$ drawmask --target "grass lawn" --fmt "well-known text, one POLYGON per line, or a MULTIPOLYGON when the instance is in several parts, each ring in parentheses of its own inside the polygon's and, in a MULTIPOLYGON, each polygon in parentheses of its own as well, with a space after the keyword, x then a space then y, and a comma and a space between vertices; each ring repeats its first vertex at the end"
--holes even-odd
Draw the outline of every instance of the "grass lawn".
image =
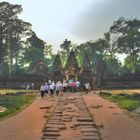
POLYGON ((20 90, 8 89, 0 89, 0 94, 4 95, 2 94, 15 93, 24 93, 22 92, 26 93, 30 92, 28 93, 32 92, 33 93, 38 92, 38 90, 22 90, 18 89, 20 90))
POLYGON ((140 94, 140 89, 105 89, 103 90, 99 90, 102 92, 110 93, 114 95, 117 95, 121 93, 122 94, 129 94, 130 95, 136 93, 140 94))
POLYGON ((140 96, 138 96, 138 97, 127 94, 126 93, 126 97, 125 95, 113 94, 111 95, 110 93, 110 95, 105 93, 104 94, 100 94, 101 96, 102 97, 111 101, 115 102, 122 108, 126 109, 130 111, 134 110, 138 107, 140 106, 140 96))
POLYGON ((20 111, 24 109, 25 107, 31 103, 32 103, 32 102, 35 97, 35 95, 31 95, 32 94, 28 95, 24 95, 10 96, 1 96, 0 99, 0 106, 6 107, 8 109, 4 112, 0 112, 0 120, 2 120, 8 117, 12 116, 16 114, 20 111))

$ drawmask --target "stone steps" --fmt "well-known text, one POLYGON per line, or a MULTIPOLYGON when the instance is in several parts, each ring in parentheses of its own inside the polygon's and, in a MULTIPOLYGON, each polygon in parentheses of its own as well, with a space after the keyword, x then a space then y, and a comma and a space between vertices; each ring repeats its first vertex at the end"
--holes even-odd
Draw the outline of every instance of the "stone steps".
MULTIPOLYGON (((81 96, 72 96, 71 94, 70 98, 67 94, 67 96, 61 96, 55 109, 52 113, 48 120, 48 118, 46 117, 47 121, 47 125, 46 123, 42 134, 42 140, 56 140, 67 139, 67 138, 63 138, 63 133, 69 131, 69 132, 78 130, 80 132, 76 135, 77 139, 78 140, 101 140, 99 132, 93 118, 92 119, 85 104, 81 96), (74 106, 74 108, 70 107, 73 106, 74 106), (71 124, 70 126, 68 125, 71 124)), ((71 135, 71 138, 68 138, 68 139, 74 140, 72 139, 76 139, 74 135, 71 135)), ((46 111, 46 116, 47 116, 47 112, 46 111)))

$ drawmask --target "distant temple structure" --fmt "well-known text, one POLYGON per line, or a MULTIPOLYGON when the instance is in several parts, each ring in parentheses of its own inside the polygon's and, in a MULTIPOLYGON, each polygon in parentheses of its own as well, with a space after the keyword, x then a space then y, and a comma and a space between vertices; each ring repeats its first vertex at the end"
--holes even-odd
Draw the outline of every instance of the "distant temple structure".
POLYGON ((76 81, 76 80, 80 81, 82 87, 86 82, 90 83, 92 89, 95 89, 97 85, 98 88, 101 84, 102 76, 103 78, 106 74, 105 66, 103 62, 102 61, 98 61, 100 62, 94 64, 94 68, 91 64, 91 62, 89 58, 88 54, 86 54, 83 60, 83 64, 82 64, 81 68, 79 67, 78 62, 76 58, 75 52, 72 49, 68 56, 65 67, 63 69, 62 65, 61 60, 59 53, 56 56, 50 72, 48 72, 48 68, 46 64, 44 62, 40 61, 36 64, 32 72, 34 74, 38 77, 43 77, 41 78, 48 80, 52 80, 56 82, 59 81, 67 80, 65 81, 72 80, 76 81))
POLYGON ((58 53, 55 58, 54 62, 52 66, 52 79, 55 81, 63 81, 63 70, 61 62, 60 56, 58 53))
POLYGON ((86 53, 84 60, 83 59, 83 64, 81 70, 80 77, 81 85, 83 85, 88 82, 89 83, 90 83, 92 89, 95 88, 95 80, 93 71, 91 65, 88 55, 86 53))
POLYGON ((74 80, 78 80, 79 76, 79 71, 80 71, 76 57, 74 51, 72 50, 69 54, 66 65, 64 69, 64 78, 67 80, 73 79, 74 80))
POLYGON ((40 62, 37 62, 33 70, 32 69, 32 73, 36 75, 36 76, 45 77, 46 77, 48 73, 46 72, 48 72, 48 68, 46 64, 42 61, 38 61, 40 62))
POLYGON ((74 52, 72 49, 68 56, 65 67, 63 69, 62 66, 60 56, 61 55, 57 54, 52 67, 52 76, 54 81, 71 80, 76 80, 74 81, 78 80, 82 83, 80 84, 83 85, 88 82, 89 84, 90 82, 91 88, 95 88, 95 78, 88 55, 86 54, 84 59, 83 64, 81 68, 79 68, 75 53, 74 52))

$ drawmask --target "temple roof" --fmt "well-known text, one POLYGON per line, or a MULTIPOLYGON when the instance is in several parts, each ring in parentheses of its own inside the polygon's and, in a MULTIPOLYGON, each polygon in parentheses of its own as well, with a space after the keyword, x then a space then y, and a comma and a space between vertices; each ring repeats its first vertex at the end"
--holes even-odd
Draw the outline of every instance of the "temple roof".
POLYGON ((72 68, 76 71, 79 71, 78 63, 74 52, 72 49, 71 52, 69 54, 65 68, 65 70, 69 70, 67 69, 72 68))
POLYGON ((90 60, 88 56, 88 54, 86 54, 83 61, 83 67, 82 65, 83 69, 89 70, 87 69, 91 69, 91 65, 90 60))
POLYGON ((57 71, 58 73, 58 71, 62 72, 62 66, 60 56, 61 55, 57 54, 54 61, 52 68, 52 71, 55 72, 57 71))

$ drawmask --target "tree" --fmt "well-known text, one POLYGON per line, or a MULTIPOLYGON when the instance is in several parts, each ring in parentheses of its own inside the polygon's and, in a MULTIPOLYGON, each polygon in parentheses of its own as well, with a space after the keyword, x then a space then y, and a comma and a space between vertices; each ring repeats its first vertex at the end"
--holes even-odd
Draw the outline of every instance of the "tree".
POLYGON ((4 62, 3 61, 4 53, 4 45, 6 45, 2 42, 6 41, 7 35, 7 33, 10 27, 9 28, 10 24, 9 23, 15 19, 17 18, 17 14, 19 14, 22 10, 22 9, 21 5, 13 5, 7 2, 1 2, 0 5, 0 14, 1 12, 0 17, 0 41, 1 39, 0 44, 0 63, 4 62))
POLYGON ((70 41, 66 39, 65 39, 61 45, 60 46, 60 55, 62 59, 62 65, 65 66, 68 54, 69 54, 72 48, 72 44, 71 41, 70 41))
POLYGON ((89 47, 87 43, 83 43, 79 45, 75 48, 75 52, 77 53, 75 53, 77 56, 77 60, 80 67, 82 66, 84 57, 85 57, 86 53, 88 54, 87 51, 89 48, 87 47, 89 47))
POLYGON ((44 53, 45 61, 48 66, 48 67, 52 66, 52 65, 54 61, 55 56, 52 52, 52 50, 53 46, 51 45, 49 45, 45 44, 44 49, 44 53))
POLYGON ((121 69, 121 64, 117 58, 115 56, 113 57, 110 55, 106 55, 104 60, 106 64, 107 68, 107 72, 109 76, 120 76, 121 75, 121 71, 122 67, 121 69))
POLYGON ((126 20, 122 17, 120 18, 116 21, 114 22, 113 26, 110 27, 110 32, 114 34, 117 34, 118 36, 116 44, 117 48, 117 52, 120 53, 125 53, 129 56, 130 56, 131 59, 128 60, 131 60, 131 72, 134 73, 136 69, 136 65, 137 65, 136 63, 139 56, 140 50, 140 20, 136 19, 132 19, 126 20))
POLYGON ((24 59, 26 62, 27 65, 28 63, 31 69, 31 72, 33 67, 34 69, 35 64, 40 61, 44 61, 44 50, 45 42, 37 37, 35 33, 33 33, 33 35, 29 38, 27 39, 27 43, 28 45, 25 49, 24 55, 24 59))
POLYGON ((61 45, 60 46, 61 49, 66 52, 70 52, 71 48, 72 48, 71 41, 70 41, 66 39, 65 39, 61 45))
POLYGON ((14 5, 7 2, 3 2, 1 3, 0 4, 0 13, 1 11, 0 18, 0 36, 1 34, 0 39, 1 37, 0 46, 1 53, 0 56, 0 63, 2 64, 7 63, 9 67, 8 66, 9 73, 9 77, 11 77, 12 76, 13 66, 14 65, 13 60, 16 60, 16 66, 18 61, 18 57, 21 57, 21 55, 23 48, 23 43, 25 39, 31 32, 31 24, 20 19, 19 20, 17 15, 21 13, 22 9, 21 5, 14 5))
POLYGON ((11 75, 13 70, 12 69, 14 68, 12 68, 14 64, 13 65, 13 60, 15 60, 17 66, 18 64, 18 58, 20 58, 24 50, 24 43, 25 37, 28 38, 30 34, 31 36, 31 29, 30 31, 31 24, 23 21, 19 19, 14 19, 14 20, 9 22, 10 26, 9 25, 9 29, 7 33, 8 38, 7 40, 7 44, 5 48, 6 48, 7 52, 6 57, 7 55, 7 59, 9 66, 9 75, 11 75))

